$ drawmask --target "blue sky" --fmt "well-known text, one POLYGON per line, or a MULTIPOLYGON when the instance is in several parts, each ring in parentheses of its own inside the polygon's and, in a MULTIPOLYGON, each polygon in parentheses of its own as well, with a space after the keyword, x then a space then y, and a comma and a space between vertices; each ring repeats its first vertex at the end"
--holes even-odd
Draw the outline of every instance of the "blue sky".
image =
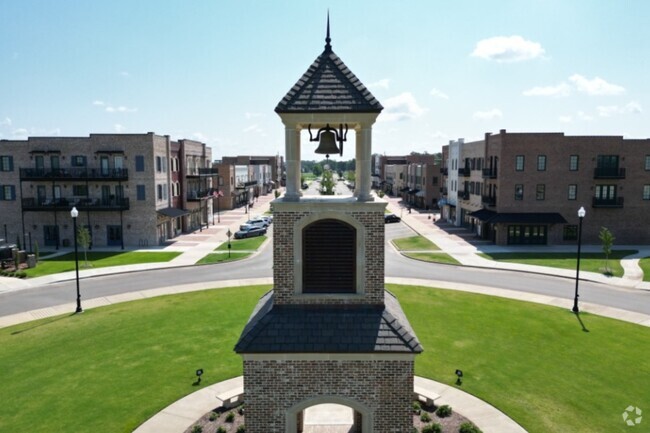
MULTIPOLYGON (((517 0, 399 1, 197 0, 193 1, 145 0, 5 0, 0 3, 0 139, 23 139, 29 136, 85 136, 91 133, 155 133, 204 141, 213 148, 213 156, 284 153, 284 129, 273 108, 324 48, 326 13, 330 8, 332 48, 385 107, 374 128, 373 152, 401 155, 413 151, 436 152, 452 138, 481 139, 485 132, 564 132, 571 135, 621 135, 631 138, 650 138, 650 52, 649 1, 640 0, 517 0)), ((320 159, 304 144, 303 159, 320 159)), ((355 157, 349 149, 342 159, 355 157)))

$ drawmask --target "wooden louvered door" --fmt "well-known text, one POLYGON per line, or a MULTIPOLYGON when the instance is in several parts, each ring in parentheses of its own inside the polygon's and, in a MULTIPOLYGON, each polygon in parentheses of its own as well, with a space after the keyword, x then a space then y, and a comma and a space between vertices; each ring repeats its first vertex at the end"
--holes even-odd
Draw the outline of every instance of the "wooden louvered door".
POLYGON ((303 229, 303 293, 356 293, 356 229, 341 221, 333 219, 325 219, 314 222, 303 229))

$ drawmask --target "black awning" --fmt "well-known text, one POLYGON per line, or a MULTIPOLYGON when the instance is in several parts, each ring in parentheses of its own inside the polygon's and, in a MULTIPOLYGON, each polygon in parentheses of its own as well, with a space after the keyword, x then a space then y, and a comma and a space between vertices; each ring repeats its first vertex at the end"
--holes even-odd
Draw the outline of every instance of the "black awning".
POLYGON ((186 210, 170 207, 162 209, 156 211, 160 214, 169 217, 174 218, 183 216, 189 214, 190 212, 186 210))
POLYGON ((421 190, 417 189, 410 189, 408 193, 412 195, 412 194, 416 194, 421 190))
POLYGON ((400 192, 405 192, 409 191, 410 188, 406 187, 402 188, 401 187, 400 192))
POLYGON ((475 218, 481 221, 486 222, 490 220, 496 216, 497 214, 496 212, 488 210, 489 209, 481 209, 470 213, 468 216, 475 218))
POLYGON ((531 224, 563 224, 568 222, 558 213, 498 213, 488 221, 491 223, 508 223, 531 224))

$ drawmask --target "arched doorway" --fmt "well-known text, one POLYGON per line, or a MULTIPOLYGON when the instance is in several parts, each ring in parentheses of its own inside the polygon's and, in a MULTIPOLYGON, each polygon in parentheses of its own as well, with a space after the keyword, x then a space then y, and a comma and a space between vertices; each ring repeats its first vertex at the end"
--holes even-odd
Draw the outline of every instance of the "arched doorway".
POLYGON ((319 396, 300 402, 289 409, 286 414, 286 433, 371 433, 373 423, 371 411, 363 404, 347 398, 331 396, 319 396))

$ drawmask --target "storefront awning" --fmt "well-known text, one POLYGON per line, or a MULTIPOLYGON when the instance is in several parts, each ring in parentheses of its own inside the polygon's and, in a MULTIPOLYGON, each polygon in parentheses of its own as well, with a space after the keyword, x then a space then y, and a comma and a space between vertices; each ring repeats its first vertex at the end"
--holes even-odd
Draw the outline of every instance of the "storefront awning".
POLYGON ((411 195, 416 194, 421 190, 417 189, 410 189, 408 193, 411 195))
POLYGON ((497 215, 497 213, 493 211, 491 211, 487 209, 481 209, 470 213, 468 216, 478 219, 480 221, 486 222, 489 221, 497 215))
POLYGON ((190 212, 186 210, 170 207, 169 207, 157 211, 158 214, 172 218, 175 218, 183 216, 189 214, 190 212))
POLYGON ((558 213, 499 213, 489 219, 489 223, 507 223, 530 224, 564 224, 568 222, 558 213))
POLYGON ((400 192, 405 192, 409 191, 410 188, 406 187, 402 188, 401 187, 400 192))

